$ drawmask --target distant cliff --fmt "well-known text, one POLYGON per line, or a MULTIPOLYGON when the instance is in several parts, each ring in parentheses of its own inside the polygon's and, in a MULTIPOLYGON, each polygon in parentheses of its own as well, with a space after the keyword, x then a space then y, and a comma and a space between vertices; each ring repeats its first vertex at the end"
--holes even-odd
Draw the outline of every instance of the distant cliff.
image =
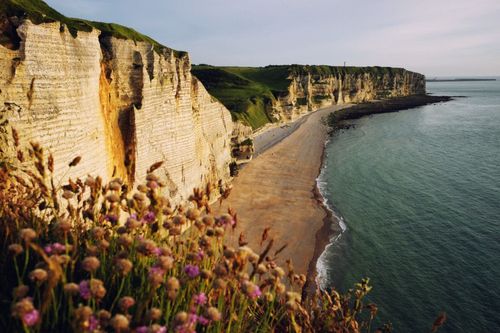
POLYGON ((288 66, 270 66, 258 68, 244 67, 216 67, 205 65, 193 66, 193 72, 205 85, 210 93, 215 96, 232 111, 233 118, 241 120, 255 128, 274 121, 290 121, 308 112, 324 107, 337 104, 357 103, 386 98, 421 94, 425 94, 425 79, 423 75, 399 68, 377 67, 348 67, 292 65, 288 66))
POLYGON ((33 139, 55 155, 56 176, 76 178, 91 174, 110 177, 114 174, 132 183, 145 177, 148 167, 155 162, 165 161, 158 173, 167 184, 171 197, 177 200, 186 199, 194 187, 202 187, 209 183, 216 185, 226 183, 230 178, 232 122, 229 111, 209 95, 202 84, 191 75, 191 66, 188 54, 167 48, 132 30, 121 26, 69 19, 56 12, 40 0, 30 1, 30 6, 22 7, 25 1, 11 0, 0 3, 0 134, 9 137, 10 124, 19 131, 24 145, 33 139), (68 169, 67 163, 77 155, 83 156, 78 167, 68 169))

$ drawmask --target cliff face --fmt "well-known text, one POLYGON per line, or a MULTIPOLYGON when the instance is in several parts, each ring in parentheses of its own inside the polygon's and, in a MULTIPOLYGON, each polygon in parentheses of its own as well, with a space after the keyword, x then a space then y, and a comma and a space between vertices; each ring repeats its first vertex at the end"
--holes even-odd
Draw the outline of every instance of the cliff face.
POLYGON ((233 118, 243 121, 255 129, 274 121, 290 121, 310 111, 336 104, 357 103, 379 99, 412 95, 425 94, 425 79, 423 75, 400 68, 380 67, 348 67, 292 65, 257 67, 217 67, 206 65, 193 66, 193 72, 205 85, 210 93, 216 97, 232 112, 233 118))
POLYGON ((273 117, 282 121, 289 121, 301 116, 305 113, 329 106, 341 104, 360 103, 380 99, 425 94, 425 76, 402 69, 391 69, 383 72, 375 71, 365 71, 361 70, 354 73, 317 73, 313 70, 302 69, 298 71, 292 71, 289 77, 291 81, 287 93, 277 97, 269 107, 268 111, 273 117))
POLYGON ((88 174, 122 177, 132 183, 145 177, 148 167, 155 162, 165 161, 158 173, 167 182, 171 197, 177 201, 187 198, 193 188, 213 184, 226 183, 229 179, 229 165, 231 161, 230 143, 233 126, 229 111, 208 94, 201 83, 191 76, 189 55, 164 48, 159 51, 149 43, 116 38, 95 29, 91 32, 79 31, 75 38, 60 22, 36 24, 26 20, 15 26, 19 40, 0 44, 0 121, 4 135, 8 134, 5 120, 19 131, 24 144, 33 139, 54 154, 56 177, 82 177, 88 174), (67 163, 80 154, 82 162, 74 168, 68 168, 67 163))

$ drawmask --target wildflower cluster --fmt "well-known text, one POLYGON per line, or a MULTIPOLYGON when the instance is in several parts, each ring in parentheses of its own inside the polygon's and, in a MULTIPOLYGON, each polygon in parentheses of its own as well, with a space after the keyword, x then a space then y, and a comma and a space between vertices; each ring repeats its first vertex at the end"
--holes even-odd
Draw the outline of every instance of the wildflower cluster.
MULTIPOLYGON (((236 227, 237 215, 231 211, 220 216, 212 216, 208 201, 210 190, 195 190, 187 204, 173 207, 162 193, 163 184, 154 172, 161 164, 155 164, 150 168, 145 185, 138 185, 135 192, 118 177, 105 184, 100 177, 71 180, 58 187, 53 177, 53 158, 34 142, 24 152, 16 140, 18 161, 0 160, 0 245, 10 254, 0 258, 1 331, 63 332, 206 332, 357 332, 366 331, 376 312, 375 305, 363 305, 362 299, 371 288, 365 280, 348 295, 318 291, 306 300, 300 295, 307 278, 293 271, 291 264, 285 269, 278 266, 270 252, 274 240, 267 240, 259 254, 241 242, 234 248, 224 243, 224 236, 236 227), (34 167, 24 162, 27 155, 33 159, 34 167)), ((75 158, 68 167, 76 166, 81 159, 75 158)))

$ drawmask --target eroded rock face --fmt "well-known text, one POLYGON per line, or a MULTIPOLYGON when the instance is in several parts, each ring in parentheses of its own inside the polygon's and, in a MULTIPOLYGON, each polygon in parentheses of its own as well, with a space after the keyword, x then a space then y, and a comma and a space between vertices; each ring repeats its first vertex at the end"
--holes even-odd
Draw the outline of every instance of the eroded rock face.
POLYGON ((105 35, 96 30, 89 33, 79 32, 76 39, 57 22, 37 25, 25 20, 17 29, 21 46, 17 49, 0 45, 0 122, 6 120, 17 129, 24 144, 34 139, 54 155, 56 177, 83 177, 88 174, 100 175, 109 178, 114 174, 132 183, 143 180, 150 165, 159 161, 165 162, 157 172, 167 183, 171 197, 176 201, 186 199, 195 187, 203 187, 207 184, 225 184, 229 179, 229 165, 231 161, 230 144, 233 127, 229 111, 209 95, 201 83, 190 75, 191 64, 188 55, 178 56, 168 48, 157 54, 149 43, 120 39, 105 35), (67 163, 76 156, 82 156, 81 164, 69 170, 67 163))
POLYGON ((287 95, 278 98, 272 106, 270 111, 273 116, 281 121, 288 121, 293 120, 311 111, 333 105, 365 102, 392 97, 399 97, 425 93, 425 76, 409 71, 401 69, 396 70, 382 74, 375 74, 371 72, 337 75, 322 75, 306 74, 292 75, 287 95))

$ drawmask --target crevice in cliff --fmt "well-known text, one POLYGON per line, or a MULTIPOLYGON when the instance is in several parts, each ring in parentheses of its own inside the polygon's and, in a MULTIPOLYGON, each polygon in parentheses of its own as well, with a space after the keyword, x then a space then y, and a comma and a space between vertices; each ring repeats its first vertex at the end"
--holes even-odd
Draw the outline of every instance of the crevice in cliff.
POLYGON ((142 105, 143 71, 142 60, 138 52, 134 53, 131 73, 129 80, 130 87, 132 92, 131 96, 125 95, 121 95, 117 83, 118 78, 113 79, 114 64, 117 60, 113 50, 112 37, 102 33, 99 38, 102 54, 100 85, 99 89, 101 106, 102 111, 105 122, 106 140, 110 157, 110 161, 109 170, 114 172, 117 176, 126 180, 129 184, 133 184, 135 179, 136 159, 136 141, 135 110, 141 108, 142 105))
POLYGON ((28 109, 32 109, 31 108, 33 102, 34 92, 34 88, 35 78, 32 78, 31 81, 29 91, 27 93, 28 103, 29 101, 28 109))
POLYGON ((21 43, 21 37, 17 34, 18 21, 17 23, 18 17, 9 18, 4 15, 0 15, 0 45, 8 49, 13 50, 19 50, 21 43))
POLYGON ((153 47, 152 49, 148 51, 146 55, 147 59, 147 64, 146 68, 149 78, 149 79, 151 82, 154 78, 154 52, 153 47))
POLYGON ((132 91, 132 95, 130 99, 130 104, 134 106, 138 109, 142 108, 143 93, 144 83, 144 66, 142 57, 141 52, 135 51, 133 55, 133 68, 129 80, 130 87, 132 91))
POLYGON ((136 161, 137 151, 136 131, 135 122, 135 110, 134 105, 128 108, 120 111, 118 121, 120 131, 122 135, 124 147, 124 164, 127 172, 127 176, 129 184, 133 184, 135 180, 136 161))

